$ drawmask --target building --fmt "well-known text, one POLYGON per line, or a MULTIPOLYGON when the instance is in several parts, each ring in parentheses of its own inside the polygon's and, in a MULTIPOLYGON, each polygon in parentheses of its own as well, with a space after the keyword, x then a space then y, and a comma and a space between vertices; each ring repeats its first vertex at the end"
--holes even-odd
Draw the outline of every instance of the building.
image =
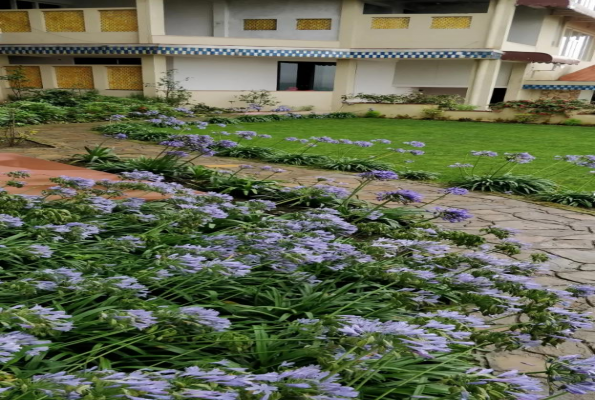
MULTIPOLYGON (((167 69, 177 69, 177 76, 192 93, 192 101, 218 106, 232 106, 237 95, 247 90, 271 90, 282 104, 294 107, 313 105, 317 111, 339 109, 342 95, 361 92, 383 94, 422 91, 429 94, 460 94, 466 98, 466 103, 485 108, 494 101, 558 96, 591 100, 595 84, 583 70, 594 65, 595 0, 196 0, 0 0, 0 65, 9 69, 23 65, 31 87, 96 89, 105 94, 124 96, 134 93, 155 94, 155 84, 167 69)), ((2 85, 0 96, 5 97, 11 90, 2 85)))

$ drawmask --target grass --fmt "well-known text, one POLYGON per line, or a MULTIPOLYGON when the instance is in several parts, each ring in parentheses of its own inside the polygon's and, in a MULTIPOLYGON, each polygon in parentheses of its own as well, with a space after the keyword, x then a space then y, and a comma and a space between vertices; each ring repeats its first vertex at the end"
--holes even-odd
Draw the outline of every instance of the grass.
MULTIPOLYGON (((567 188, 595 190, 595 181, 587 168, 572 167, 569 163, 556 163, 553 156, 572 154, 595 154, 595 133, 593 128, 568 126, 510 124, 494 123, 466 123, 455 121, 435 121, 376 119, 350 119, 346 120, 304 120, 262 123, 244 123, 223 128, 212 125, 213 129, 194 131, 203 134, 217 130, 237 131, 246 130, 272 135, 274 139, 257 139, 243 144, 268 146, 287 151, 297 151, 300 145, 282 140, 288 137, 309 138, 313 136, 329 136, 336 139, 342 138, 354 140, 390 139, 393 145, 378 144, 370 148, 360 148, 353 146, 341 146, 352 150, 344 156, 358 157, 377 156, 386 153, 386 147, 408 147, 401 142, 412 141, 426 142, 425 155, 416 157, 404 157, 395 153, 381 160, 397 164, 407 158, 416 161, 408 165, 411 169, 431 171, 441 173, 440 181, 448 181, 456 177, 459 172, 457 168, 447 168, 454 163, 473 163, 478 159, 469 155, 471 150, 491 150, 502 154, 506 152, 528 152, 538 158, 534 163, 517 166, 513 173, 528 174, 550 179, 567 188)), ((336 156, 336 146, 324 144, 307 152, 311 154, 324 154, 336 156)), ((501 161, 483 159, 477 169, 477 173, 487 172, 490 166, 500 165, 501 161)))

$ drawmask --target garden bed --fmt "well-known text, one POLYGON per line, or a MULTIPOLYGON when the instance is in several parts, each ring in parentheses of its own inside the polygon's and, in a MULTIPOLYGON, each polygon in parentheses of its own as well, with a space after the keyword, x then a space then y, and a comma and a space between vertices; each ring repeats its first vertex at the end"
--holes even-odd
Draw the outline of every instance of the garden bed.
MULTIPOLYGON (((0 192, 0 256, 3 268, 0 274, 1 361, 7 366, 0 380, 0 392, 13 398, 41 400, 50 396, 61 400, 83 398, 284 400, 399 399, 416 397, 484 399, 487 392, 491 398, 522 399, 547 392, 536 378, 513 371, 483 370, 477 351, 562 343, 579 329, 591 327, 587 316, 564 305, 595 293, 595 289, 582 285, 554 291, 530 280, 547 257, 535 253, 528 262, 519 262, 507 257, 519 253, 523 247, 506 228, 489 228, 477 236, 432 225, 433 220, 460 222, 473 218, 467 210, 434 208, 412 190, 382 192, 382 206, 350 201, 369 184, 396 179, 395 174, 385 170, 360 175, 360 186, 352 192, 323 179, 316 185, 285 190, 273 187, 270 166, 252 181, 288 198, 279 210, 268 200, 239 201, 225 194, 196 195, 184 187, 145 171, 123 174, 123 182, 69 178, 53 178, 55 185, 46 194, 57 199, 22 197, 0 192), (137 199, 113 200, 120 191, 132 188, 170 196, 160 201, 144 202, 137 199), (523 321, 512 325, 500 321, 523 315, 523 321)), ((589 361, 563 356, 546 364, 553 396, 593 386, 589 361)), ((13 172, 3 182, 10 187, 30 179, 25 172, 13 172)), ((238 177, 222 174, 219 185, 237 191, 238 177)), ((452 189, 443 196, 463 196, 465 191, 452 189)), ((209 189, 200 179, 185 181, 209 189)))

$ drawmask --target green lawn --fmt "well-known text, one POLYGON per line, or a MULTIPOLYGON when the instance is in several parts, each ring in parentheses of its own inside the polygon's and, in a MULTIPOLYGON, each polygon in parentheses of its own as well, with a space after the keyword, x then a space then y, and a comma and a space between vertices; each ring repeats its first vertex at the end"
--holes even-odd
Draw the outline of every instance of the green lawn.
MULTIPOLYGON (((260 123, 243 123, 222 128, 212 125, 205 130, 196 130, 196 133, 206 133, 216 130, 234 132, 238 130, 249 130, 271 135, 274 139, 261 139, 242 143, 268 146, 289 151, 298 151, 301 145, 281 140, 288 137, 309 138, 313 136, 329 136, 336 139, 342 138, 354 140, 390 139, 393 145, 378 144, 370 148, 360 148, 353 146, 339 146, 350 150, 353 157, 387 154, 386 147, 412 148, 401 143, 407 141, 421 141, 426 143, 424 156, 406 157, 394 153, 382 160, 397 163, 407 159, 414 159, 415 163, 409 164, 410 168, 442 173, 441 180, 446 181, 458 175, 458 169, 447 167, 455 162, 472 163, 478 158, 469 155, 470 150, 491 150, 501 154, 505 152, 528 152, 538 158, 531 164, 517 165, 514 174, 531 174, 542 177, 550 177, 557 182, 570 188, 595 189, 595 181, 587 168, 571 167, 566 163, 556 163, 553 156, 572 154, 576 155, 595 154, 595 128, 585 127, 461 122, 378 119, 328 120, 306 120, 260 123)), ((314 154, 336 155, 337 145, 323 144, 309 151, 314 154)), ((476 172, 481 172, 496 164, 496 160, 483 158, 476 172)))

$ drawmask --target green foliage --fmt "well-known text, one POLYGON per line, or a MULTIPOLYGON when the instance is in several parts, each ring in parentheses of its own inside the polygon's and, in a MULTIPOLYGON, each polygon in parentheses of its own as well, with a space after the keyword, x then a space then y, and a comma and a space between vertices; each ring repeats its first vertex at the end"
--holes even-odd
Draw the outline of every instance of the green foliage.
POLYGON ((382 95, 359 93, 355 95, 343 96, 343 101, 352 100, 361 100, 367 102, 379 104, 433 104, 438 105, 442 108, 451 110, 464 101, 464 99, 457 95, 427 95, 417 91, 416 93, 406 94, 405 95, 391 94, 382 95))
POLYGON ((90 101, 95 101, 100 97, 97 91, 79 91, 64 89, 46 89, 35 91, 33 94, 28 100, 37 102, 48 103, 55 106, 62 107, 75 107, 82 103, 90 101))
POLYGON ((326 156, 300 153, 294 153, 278 152, 270 156, 264 157, 265 161, 275 163, 302 166, 314 166, 325 165, 330 162, 332 162, 330 158, 326 156))
POLYGON ((584 123, 579 119, 572 118, 564 121, 562 124, 568 126, 580 126, 584 123))
POLYGON ((573 191, 568 190, 564 191, 546 193, 535 196, 539 200, 565 205, 590 209, 595 208, 595 194, 592 192, 587 192, 573 191))
POLYGON ((540 117, 539 115, 531 114, 515 114, 514 118, 514 122, 525 124, 526 123, 533 123, 537 121, 540 117))
POLYGON ((20 100, 24 98, 33 88, 30 87, 30 81, 27 77, 24 71, 23 66, 19 65, 10 72, 8 72, 4 75, 0 75, 0 81, 7 81, 9 85, 12 92, 12 98, 15 100, 20 100))
POLYGON ((243 102, 254 108, 260 109, 266 106, 273 106, 279 104, 275 97, 269 91, 265 90, 253 90, 249 92, 235 97, 239 100, 243 102))
POLYGON ((191 97, 191 93, 186 89, 182 83, 183 81, 187 81, 191 78, 186 78, 182 81, 178 81, 176 78, 177 69, 168 69, 161 77, 158 82, 153 85, 162 98, 165 103, 171 106, 177 107, 186 104, 191 97))
POLYGON ((385 162, 375 160, 372 158, 356 158, 345 157, 337 159, 330 159, 326 162, 318 165, 325 169, 352 172, 366 172, 376 170, 393 170, 394 166, 385 162))
POLYGON ((443 120, 445 119, 444 115, 444 111, 441 109, 437 109, 427 108, 422 110, 422 116, 423 119, 432 120, 443 120))
POLYGON ((242 145, 231 148, 222 148, 217 150, 217 155, 221 156, 241 158, 254 159, 266 159, 274 157, 277 155, 277 151, 269 148, 256 146, 247 146, 242 145))
POLYGON ((240 122, 237 118, 221 117, 216 116, 218 117, 211 117, 204 120, 206 122, 213 124, 223 124, 230 125, 239 124, 240 122))
POLYGON ((113 149, 99 145, 92 148, 85 146, 86 154, 75 154, 73 158, 74 160, 82 162, 86 164, 92 164, 104 162, 109 162, 118 161, 119 157, 114 153, 113 149))
POLYGON ((304 119, 346 119, 357 118, 356 114, 348 112, 333 112, 335 113, 317 114, 313 113, 309 114, 296 114, 292 113, 282 114, 258 115, 243 115, 233 118, 216 116, 207 118, 203 121, 213 124, 219 124, 234 125, 242 123, 259 123, 295 120, 304 119))
POLYGON ((541 99, 533 101, 525 100, 501 102, 490 106, 494 110, 499 110, 507 108, 510 108, 521 111, 524 113, 546 116, 559 114, 569 116, 572 112, 588 110, 595 110, 595 106, 587 102, 579 100, 547 99, 541 99))
POLYGON ((454 109, 454 111, 472 111, 476 110, 477 106, 466 104, 457 104, 453 107, 454 109))
POLYGON ((410 180, 423 181, 436 180, 441 175, 438 173, 421 170, 405 170, 403 171, 397 171, 400 178, 410 180))
POLYGON ((370 109, 364 114, 364 118, 380 118, 384 115, 381 112, 370 109))
POLYGON ((451 182, 451 185, 472 190, 506 193, 521 195, 528 195, 539 194, 549 192, 556 188, 556 184, 550 180, 528 175, 517 175, 505 174, 500 176, 486 175, 474 175, 461 178, 451 182))

